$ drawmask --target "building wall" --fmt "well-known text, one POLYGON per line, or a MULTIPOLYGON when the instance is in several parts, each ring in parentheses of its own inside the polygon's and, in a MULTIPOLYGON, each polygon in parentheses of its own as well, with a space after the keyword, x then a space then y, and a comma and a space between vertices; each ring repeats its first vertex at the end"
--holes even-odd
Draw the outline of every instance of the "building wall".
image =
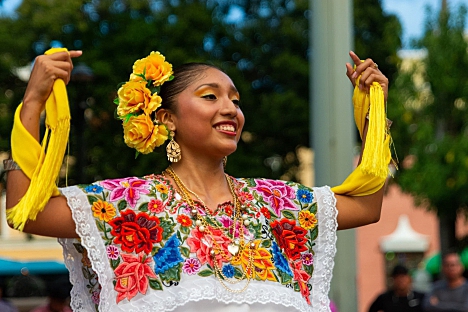
MULTIPOLYGON (((400 215, 404 214, 408 215, 412 228, 417 232, 429 236, 429 247, 424 256, 429 256, 439 251, 438 224, 435 214, 414 206, 412 197, 401 192, 397 186, 392 185, 387 188, 387 193, 384 198, 380 222, 356 229, 357 276, 356 285, 358 293, 358 312, 366 312, 370 305, 377 295, 385 290, 385 265, 384 254, 381 252, 379 243, 382 237, 390 234, 396 229, 398 221, 400 215)), ((468 226, 465 220, 460 219, 457 225, 457 236, 462 237, 468 235, 468 226)))

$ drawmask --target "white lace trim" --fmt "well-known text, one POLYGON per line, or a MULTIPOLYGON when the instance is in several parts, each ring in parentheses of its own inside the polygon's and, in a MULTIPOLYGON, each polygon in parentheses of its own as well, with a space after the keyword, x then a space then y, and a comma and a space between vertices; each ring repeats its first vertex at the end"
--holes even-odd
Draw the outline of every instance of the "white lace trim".
MULTIPOLYGON (((170 311, 183 306, 188 302, 195 302, 205 300, 216 300, 219 304, 238 303, 244 303, 251 304, 256 302, 266 304, 271 303, 293 308, 299 311, 311 311, 330 312, 328 295, 332 274, 336 249, 337 210, 334 196, 329 187, 314 188, 314 192, 317 199, 318 207, 317 215, 319 227, 319 232, 314 249, 316 256, 314 260, 314 271, 311 281, 312 286, 311 297, 312 306, 307 305, 299 292, 288 291, 281 284, 258 281, 252 281, 247 290, 239 294, 226 291, 215 277, 209 277, 201 278, 196 275, 191 276, 183 275, 178 286, 167 287, 162 291, 147 290, 152 293, 146 295, 138 294, 129 302, 125 300, 116 305, 116 293, 113 289, 113 280, 114 274, 108 262, 105 247, 95 223, 91 207, 85 194, 77 187, 69 187, 62 190, 72 211, 72 216, 76 224, 76 230, 81 238, 81 244, 88 250, 88 256, 92 263, 93 270, 97 273, 102 287, 100 297, 99 312, 129 312, 144 311, 155 312, 170 311)), ((58 239, 64 248, 64 255, 65 263, 70 272, 70 279, 73 284, 71 306, 73 311, 86 312, 95 310, 81 270, 81 256, 72 245, 78 240, 70 239, 58 239)))
POLYGON ((315 242, 314 250, 317 256, 314 260, 314 272, 311 280, 312 288, 311 301, 315 311, 322 312, 326 312, 330 311, 330 301, 328 295, 330 289, 330 285, 333 273, 334 259, 336 253, 337 227, 337 216, 338 212, 336 208, 336 200, 334 194, 328 186, 313 189, 319 208, 317 212, 317 216, 319 229, 318 232, 319 234, 315 242))

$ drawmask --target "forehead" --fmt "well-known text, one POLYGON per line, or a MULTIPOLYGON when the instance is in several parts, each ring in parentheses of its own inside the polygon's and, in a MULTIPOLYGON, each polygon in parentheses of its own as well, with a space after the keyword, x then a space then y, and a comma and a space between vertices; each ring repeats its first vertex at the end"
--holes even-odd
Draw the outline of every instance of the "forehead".
POLYGON ((199 77, 198 77, 187 87, 194 90, 198 88, 203 85, 212 85, 217 84, 221 88, 236 89, 234 84, 229 76, 225 73, 216 68, 209 67, 202 72, 199 77))
POLYGON ((454 254, 450 254, 446 256, 445 257, 443 261, 444 264, 456 264, 460 263, 460 260, 458 255, 454 254))

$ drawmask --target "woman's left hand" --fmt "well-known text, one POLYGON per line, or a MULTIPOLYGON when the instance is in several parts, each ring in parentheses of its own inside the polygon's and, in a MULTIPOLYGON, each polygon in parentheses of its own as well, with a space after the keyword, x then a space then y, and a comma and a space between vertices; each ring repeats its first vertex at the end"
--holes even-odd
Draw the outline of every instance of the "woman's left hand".
POLYGON ((346 63, 346 67, 347 71, 346 74, 355 88, 356 84, 356 80, 361 74, 361 78, 359 84, 360 89, 369 92, 371 84, 374 82, 378 82, 381 86, 383 90, 384 94, 385 102, 387 101, 388 91, 388 84, 389 82, 387 78, 378 68, 377 64, 373 60, 369 58, 362 62, 359 57, 351 50, 349 54, 353 61, 356 66, 356 70, 350 63, 346 63))

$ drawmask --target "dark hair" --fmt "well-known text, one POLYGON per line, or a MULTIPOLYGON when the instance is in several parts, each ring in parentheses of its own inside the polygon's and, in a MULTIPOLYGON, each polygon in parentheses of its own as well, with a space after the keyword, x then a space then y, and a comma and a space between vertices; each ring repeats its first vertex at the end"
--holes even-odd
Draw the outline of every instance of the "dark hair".
POLYGON ((168 109, 172 111, 176 111, 176 101, 177 95, 183 91, 209 68, 214 68, 222 71, 221 69, 213 65, 202 63, 188 63, 180 66, 174 69, 173 73, 174 79, 163 84, 160 89, 159 95, 162 99, 161 109, 162 108, 168 109))
POLYGON ((391 276, 394 277, 398 275, 407 275, 408 273, 408 269, 404 266, 399 264, 395 266, 392 271, 391 276))

